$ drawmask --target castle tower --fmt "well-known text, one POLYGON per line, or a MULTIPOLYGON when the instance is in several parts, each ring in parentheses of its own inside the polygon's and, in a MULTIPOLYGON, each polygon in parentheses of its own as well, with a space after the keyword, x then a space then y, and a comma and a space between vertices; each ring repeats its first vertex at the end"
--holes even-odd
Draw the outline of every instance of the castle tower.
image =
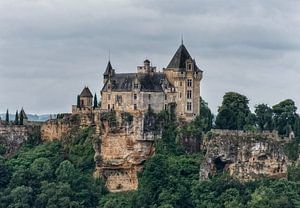
POLYGON ((106 69, 103 75, 103 84, 105 84, 108 79, 114 76, 115 72, 115 71, 112 67, 110 60, 107 65, 106 69))
POLYGON ((187 50, 183 43, 182 43, 176 52, 168 65, 164 70, 164 72, 170 82, 175 88, 177 93, 176 112, 177 117, 189 121, 191 120, 200 113, 200 83, 202 76, 203 71, 198 68, 195 61, 191 56, 187 50))
POLYGON ((80 107, 82 108, 89 107, 87 108, 92 108, 93 102, 93 96, 91 92, 88 87, 85 87, 82 91, 80 95, 79 94, 80 103, 80 107))

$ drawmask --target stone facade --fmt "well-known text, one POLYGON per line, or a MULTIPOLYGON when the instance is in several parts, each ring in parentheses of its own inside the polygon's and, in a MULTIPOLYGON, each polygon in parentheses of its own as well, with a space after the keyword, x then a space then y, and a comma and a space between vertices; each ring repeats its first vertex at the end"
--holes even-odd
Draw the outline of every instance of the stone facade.
POLYGON ((205 136, 202 148, 206 150, 206 153, 204 161, 201 166, 200 171, 200 178, 205 179, 219 172, 227 172, 232 176, 242 180, 251 180, 266 176, 274 178, 283 178, 287 176, 287 168, 289 164, 291 164, 286 155, 283 148, 288 139, 287 138, 283 139, 278 136, 277 132, 248 132, 224 130, 214 130, 205 136))
POLYGON ((104 86, 101 92, 101 110, 110 110, 131 111, 133 110, 142 112, 146 112, 150 108, 155 112, 159 112, 164 109, 173 109, 178 119, 187 121, 191 121, 195 116, 199 115, 200 109, 200 82, 202 78, 202 72, 198 67, 183 44, 178 49, 167 67, 162 70, 162 72, 157 72, 156 67, 152 67, 149 60, 145 60, 143 66, 137 66, 137 73, 131 73, 117 74, 109 61, 104 76, 104 86))

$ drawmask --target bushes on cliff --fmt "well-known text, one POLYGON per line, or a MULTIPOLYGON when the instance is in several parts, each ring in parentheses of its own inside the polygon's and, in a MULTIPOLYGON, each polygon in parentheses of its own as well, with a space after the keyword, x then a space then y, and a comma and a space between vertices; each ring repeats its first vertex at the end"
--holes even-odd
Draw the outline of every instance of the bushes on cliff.
POLYGON ((91 133, 92 129, 83 129, 80 133, 75 136, 70 143, 54 142, 48 142, 35 146, 24 145, 13 158, 0 160, 0 207, 36 207, 40 208, 49 207, 97 207, 100 199, 107 193, 102 180, 96 180, 92 177, 91 170, 95 165, 90 163, 93 159, 94 153, 92 150, 91 133))

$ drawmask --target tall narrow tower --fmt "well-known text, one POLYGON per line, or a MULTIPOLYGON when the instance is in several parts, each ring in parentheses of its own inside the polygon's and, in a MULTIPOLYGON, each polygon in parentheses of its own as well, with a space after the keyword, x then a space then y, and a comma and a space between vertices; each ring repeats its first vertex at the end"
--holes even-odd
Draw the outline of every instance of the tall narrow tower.
POLYGON ((189 121, 196 117, 195 116, 199 115, 200 111, 200 83, 202 76, 203 71, 198 68, 195 61, 191 56, 182 42, 178 49, 171 60, 167 67, 164 71, 168 79, 174 86, 177 93, 176 112, 177 117, 189 121))

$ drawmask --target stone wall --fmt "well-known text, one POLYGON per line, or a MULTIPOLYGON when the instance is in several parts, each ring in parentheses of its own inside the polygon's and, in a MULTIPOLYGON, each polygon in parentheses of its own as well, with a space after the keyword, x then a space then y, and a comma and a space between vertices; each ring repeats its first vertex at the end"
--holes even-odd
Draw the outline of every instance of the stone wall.
POLYGON ((289 140, 286 138, 280 138, 276 132, 248 132, 240 131, 218 130, 214 130, 206 135, 203 142, 202 149, 206 150, 205 158, 200 168, 200 178, 205 179, 219 172, 227 172, 234 177, 244 180, 251 180, 265 176, 276 178, 282 178, 287 176, 287 168, 290 163, 284 151, 284 144, 289 140))

